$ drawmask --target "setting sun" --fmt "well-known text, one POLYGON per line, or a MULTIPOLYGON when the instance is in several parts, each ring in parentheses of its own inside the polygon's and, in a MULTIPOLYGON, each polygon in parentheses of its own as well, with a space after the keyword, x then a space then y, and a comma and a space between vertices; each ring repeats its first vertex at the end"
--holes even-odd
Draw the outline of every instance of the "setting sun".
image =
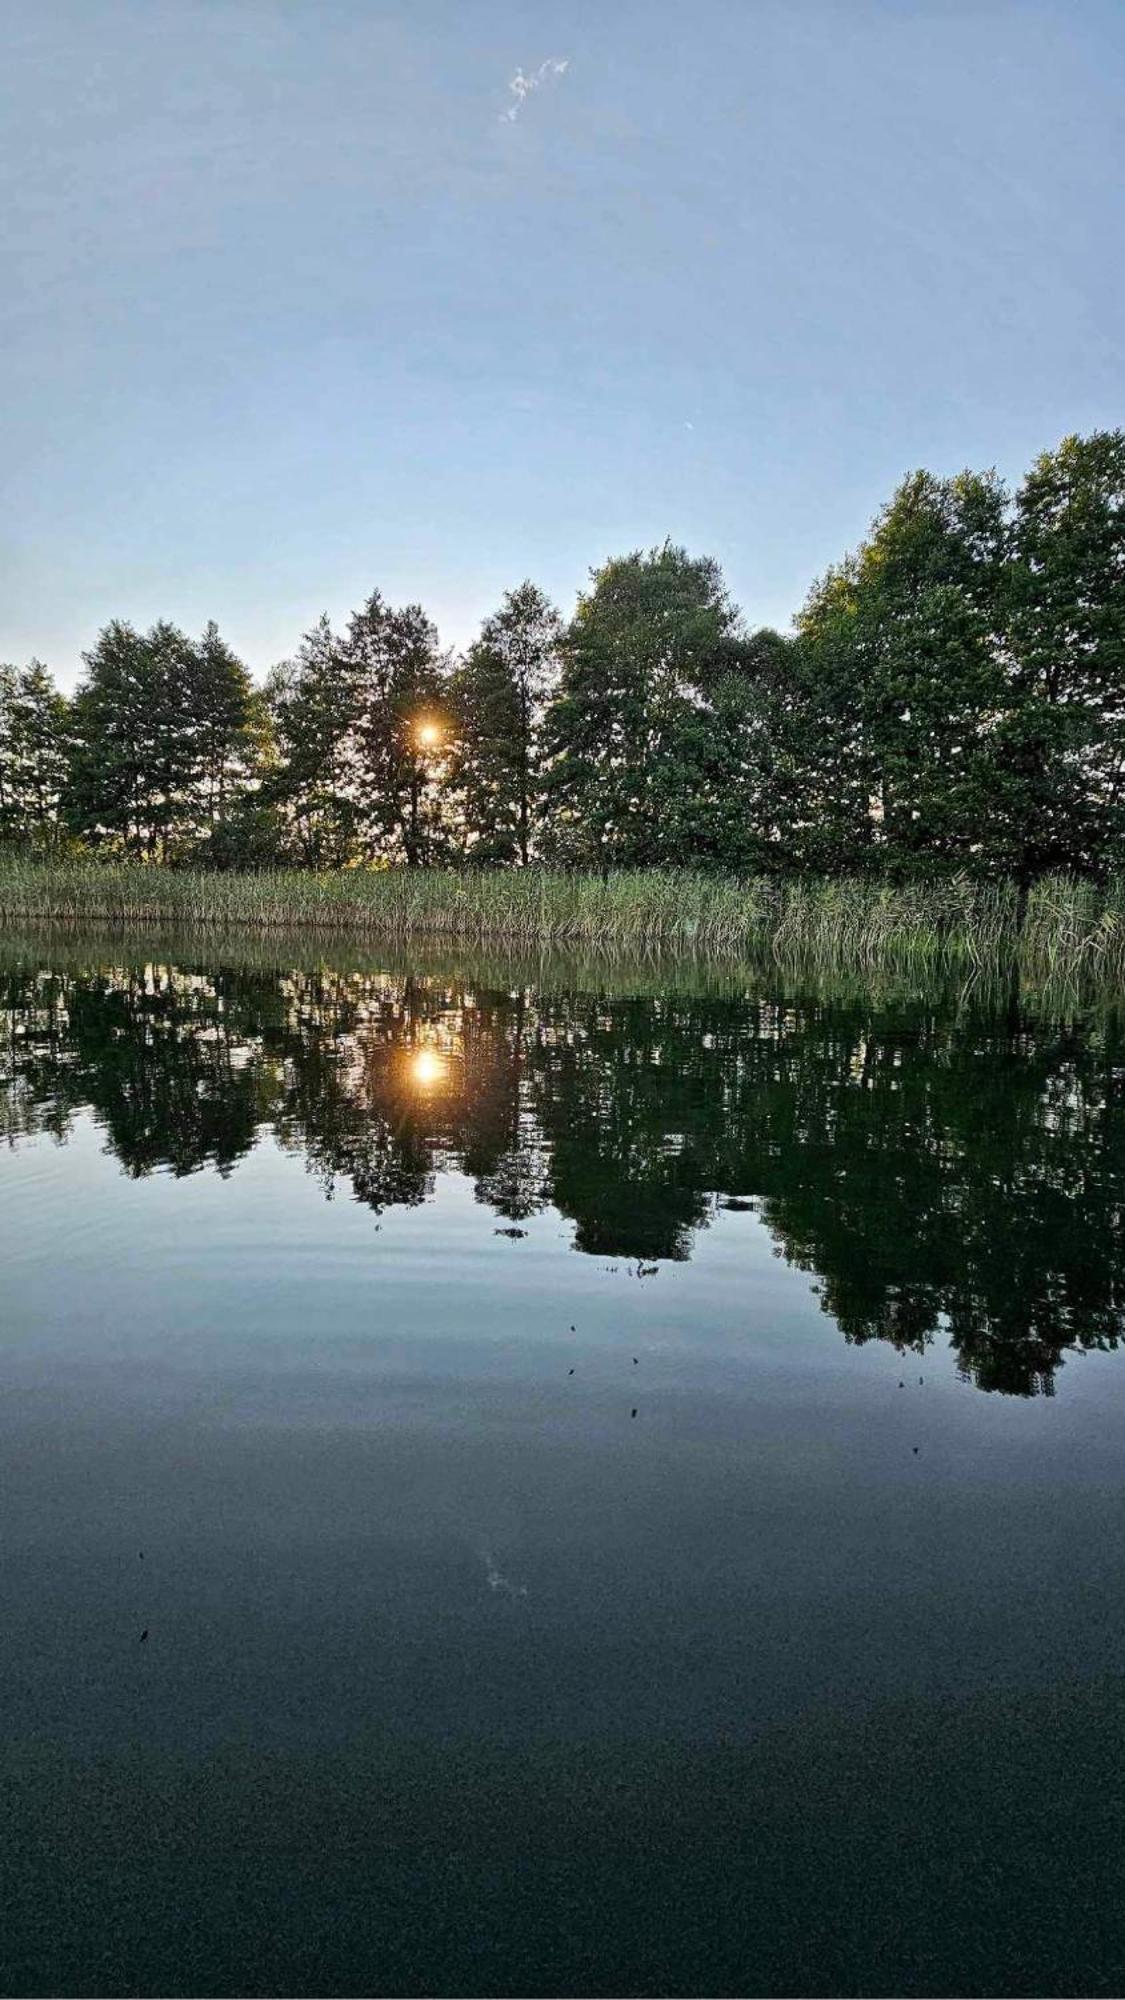
POLYGON ((429 747, 435 745, 440 739, 440 730, 437 724, 431 721, 420 721, 417 726, 417 737, 420 744, 429 747))

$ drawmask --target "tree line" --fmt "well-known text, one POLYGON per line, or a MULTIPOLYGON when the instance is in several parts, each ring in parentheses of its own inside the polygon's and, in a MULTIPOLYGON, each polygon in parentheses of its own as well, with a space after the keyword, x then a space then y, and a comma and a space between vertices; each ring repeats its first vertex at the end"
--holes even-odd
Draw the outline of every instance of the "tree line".
POLYGON ((530 580, 511 590, 461 657, 450 655, 420 605, 393 606, 376 590, 338 632, 323 617, 260 688, 212 623, 197 641, 164 621, 144 633, 116 620, 98 635, 73 698, 64 698, 41 663, 0 668, 0 841, 44 854, 75 847, 175 864, 326 869, 362 863, 607 868, 674 864, 730 872, 883 873, 894 879, 949 868, 1029 880, 1056 868, 1099 876, 1125 866, 1125 431, 1071 437, 1040 457, 1013 492, 994 473, 910 474, 878 515, 863 543, 815 583, 789 634, 751 627, 731 600, 718 564, 671 544, 610 559, 594 572, 567 621, 530 580))

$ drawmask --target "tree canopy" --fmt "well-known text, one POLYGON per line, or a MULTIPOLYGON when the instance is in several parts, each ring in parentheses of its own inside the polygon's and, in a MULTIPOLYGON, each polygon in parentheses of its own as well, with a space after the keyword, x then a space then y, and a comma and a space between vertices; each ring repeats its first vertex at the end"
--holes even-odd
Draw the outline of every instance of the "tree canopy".
POLYGON ((858 545, 815 582, 789 633, 754 628, 732 601, 717 561, 669 541, 602 562, 566 621, 532 580, 511 589, 458 659, 447 654, 421 605, 393 606, 376 588, 337 633, 323 616, 259 688, 213 622, 196 641, 165 620, 142 632, 117 619, 96 636, 74 696, 65 700, 40 662, 0 668, 0 841, 42 852, 68 843, 165 862, 204 861, 223 867, 465 864, 525 867, 538 860, 596 870, 670 863, 733 873, 869 873, 897 880, 950 869, 1030 880, 1057 868, 1097 877, 1125 866, 1125 431, 1070 437, 1038 459, 1013 493, 994 473, 908 474, 858 545))

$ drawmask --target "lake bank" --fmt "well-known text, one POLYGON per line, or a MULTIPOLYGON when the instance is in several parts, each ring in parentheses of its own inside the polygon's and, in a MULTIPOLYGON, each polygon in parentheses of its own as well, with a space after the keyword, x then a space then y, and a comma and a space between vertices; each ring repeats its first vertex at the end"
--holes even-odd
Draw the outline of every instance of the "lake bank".
POLYGON ((0 860, 0 924, 39 922, 240 932, 306 932, 336 937, 426 940, 642 953, 661 951, 768 957, 773 963, 859 969, 916 965, 993 971, 1011 964, 1030 974, 1125 984, 1125 882, 1098 886, 1066 877, 1045 877, 1032 888, 1021 916, 1018 886, 956 877, 899 885, 856 879, 734 879, 684 871, 623 871, 607 877, 541 870, 484 873, 439 869, 219 874, 126 863, 63 862, 52 864, 0 860))

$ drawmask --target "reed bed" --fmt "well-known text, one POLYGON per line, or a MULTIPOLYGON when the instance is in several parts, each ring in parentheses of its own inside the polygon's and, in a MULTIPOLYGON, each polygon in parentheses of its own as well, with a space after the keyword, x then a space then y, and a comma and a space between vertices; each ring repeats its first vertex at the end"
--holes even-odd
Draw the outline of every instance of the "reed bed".
POLYGON ((530 942, 646 949, 674 942, 710 949, 739 949, 770 931, 769 887, 665 870, 599 876, 537 870, 487 873, 436 869, 348 870, 322 875, 308 873, 208 874, 123 863, 66 862, 48 865, 0 860, 0 921, 22 918, 133 924, 320 931, 387 937, 422 935, 447 940, 509 939, 530 942))
POLYGON ((1047 979, 1088 978, 1125 986, 1125 880, 1098 887, 1066 877, 1046 878, 1034 886, 1023 910, 1015 884, 978 883, 961 876, 895 886, 868 880, 737 880, 672 870, 625 871, 602 877, 537 869, 503 872, 356 869, 321 875, 306 873, 210 874, 129 863, 70 861, 47 864, 0 858, 0 920, 258 933, 306 932, 325 936, 562 948, 633 954, 675 951, 759 958, 805 968, 861 971, 889 967, 992 973, 1010 963, 1047 979))

